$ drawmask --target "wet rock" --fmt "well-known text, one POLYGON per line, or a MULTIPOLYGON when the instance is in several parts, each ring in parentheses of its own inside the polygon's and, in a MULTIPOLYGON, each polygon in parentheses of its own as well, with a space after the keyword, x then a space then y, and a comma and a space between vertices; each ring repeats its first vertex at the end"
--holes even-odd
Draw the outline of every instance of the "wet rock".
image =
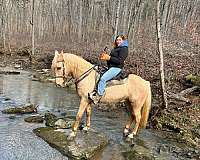
POLYGON ((64 128, 66 129, 71 128, 74 122, 74 119, 68 118, 69 117, 59 118, 55 115, 51 113, 45 113, 45 121, 46 121, 45 125, 50 127, 57 128, 64 128))
POLYGON ((64 133, 59 131, 57 131, 50 127, 42 127, 33 130, 35 134, 45 140, 51 146, 55 148, 62 153, 62 154, 67 156, 72 159, 89 159, 92 157, 108 143, 108 139, 103 135, 93 131, 90 131, 86 133, 84 132, 78 132, 77 135, 73 141, 71 141, 67 140, 67 135, 69 135, 70 129, 66 129, 64 133))
POLYGON ((42 116, 31 116, 24 119, 25 122, 34 123, 43 123, 44 119, 42 116))
POLYGON ((10 116, 7 118, 12 119, 16 119, 16 116, 10 116))
POLYGON ((128 138, 124 139, 124 141, 120 143, 121 147, 121 152, 123 156, 125 159, 126 160, 135 160, 133 159, 140 160, 150 160, 154 159, 154 157, 151 150, 146 147, 144 141, 138 137, 134 137, 133 139, 128 138))
POLYGON ((151 152, 146 148, 142 146, 134 144, 133 147, 130 147, 126 149, 127 150, 122 152, 123 155, 126 160, 131 160, 135 159, 140 160, 153 160, 154 158, 151 152))
POLYGON ((0 70, 0 74, 12 74, 17 75, 21 73, 19 71, 9 70, 11 71, 5 70, 0 70))
POLYGON ((53 115, 55 114, 49 113, 45 113, 45 121, 46 121, 45 125, 50 127, 54 127, 55 126, 55 122, 58 120, 57 116, 53 115))
POLYGON ((36 113, 37 111, 37 107, 39 106, 32 104, 29 103, 24 105, 23 106, 10 108, 3 110, 2 113, 9 114, 23 114, 32 113, 36 113))
POLYGON ((67 128, 67 122, 66 121, 62 119, 58 119, 55 123, 55 127, 58 128, 67 128))
POLYGON ((10 101, 11 99, 7 97, 3 100, 6 101, 10 101))

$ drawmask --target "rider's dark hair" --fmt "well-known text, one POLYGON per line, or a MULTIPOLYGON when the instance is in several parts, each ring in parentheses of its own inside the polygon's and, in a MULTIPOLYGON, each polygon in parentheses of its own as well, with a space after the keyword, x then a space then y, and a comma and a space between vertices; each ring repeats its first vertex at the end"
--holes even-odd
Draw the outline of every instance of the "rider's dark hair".
POLYGON ((121 40, 126 40, 127 39, 127 35, 123 35, 121 34, 116 36, 113 46, 114 44, 114 48, 118 47, 117 46, 117 43, 116 42, 118 37, 121 37, 123 39, 121 40))

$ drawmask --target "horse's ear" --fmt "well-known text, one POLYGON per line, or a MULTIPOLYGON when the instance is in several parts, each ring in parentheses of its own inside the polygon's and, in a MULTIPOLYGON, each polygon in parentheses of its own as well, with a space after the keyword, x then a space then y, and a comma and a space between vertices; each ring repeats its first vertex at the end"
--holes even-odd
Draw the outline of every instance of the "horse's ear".
POLYGON ((59 53, 56 49, 55 52, 55 56, 59 54, 59 53))
POLYGON ((63 56, 64 52, 62 49, 60 54, 62 54, 63 56))

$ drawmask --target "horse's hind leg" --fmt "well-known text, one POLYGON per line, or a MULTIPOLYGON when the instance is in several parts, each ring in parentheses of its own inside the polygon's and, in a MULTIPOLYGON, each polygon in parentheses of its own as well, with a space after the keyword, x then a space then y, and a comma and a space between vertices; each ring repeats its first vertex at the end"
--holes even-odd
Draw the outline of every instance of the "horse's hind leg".
POLYGON ((129 130, 131 126, 132 122, 133 124, 134 119, 134 115, 131 113, 133 113, 131 103, 129 102, 127 102, 129 108, 127 109, 129 109, 130 117, 126 124, 123 132, 124 132, 124 136, 127 136, 129 134, 129 130))
POLYGON ((132 113, 134 114, 135 120, 136 121, 135 126, 131 134, 128 135, 129 138, 133 138, 134 135, 136 135, 140 124, 141 114, 141 110, 144 102, 142 101, 138 101, 134 103, 131 103, 133 108, 133 112, 132 113))
POLYGON ((123 132, 125 137, 126 136, 130 133, 129 132, 130 127, 134 120, 134 115, 133 117, 132 112, 130 116, 130 117, 126 124, 123 132))

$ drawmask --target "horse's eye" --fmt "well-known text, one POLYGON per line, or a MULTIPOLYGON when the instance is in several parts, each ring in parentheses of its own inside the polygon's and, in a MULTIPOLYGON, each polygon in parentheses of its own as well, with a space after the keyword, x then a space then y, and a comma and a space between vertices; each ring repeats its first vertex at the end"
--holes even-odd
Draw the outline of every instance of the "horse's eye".
POLYGON ((57 70, 61 70, 61 67, 57 67, 57 70))

